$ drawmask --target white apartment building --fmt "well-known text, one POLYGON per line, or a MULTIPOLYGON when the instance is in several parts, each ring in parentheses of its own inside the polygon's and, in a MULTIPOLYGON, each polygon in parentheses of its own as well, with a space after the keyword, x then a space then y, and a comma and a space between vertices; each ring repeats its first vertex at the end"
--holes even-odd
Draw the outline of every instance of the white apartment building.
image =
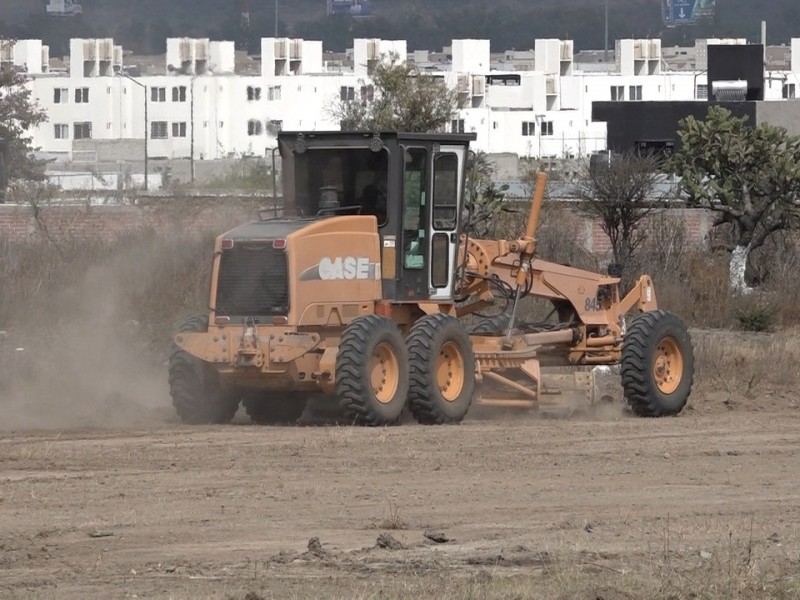
MULTIPOLYGON (((241 155, 264 155, 273 149, 277 130, 330 130, 339 128, 329 109, 340 98, 357 99, 369 93, 369 72, 376 62, 393 53, 405 59, 408 55, 407 42, 356 38, 352 51, 352 69, 326 62, 322 42, 283 38, 262 38, 260 72, 255 74, 237 73, 233 42, 177 38, 168 40, 162 74, 133 76, 123 63, 123 50, 110 39, 75 39, 71 42, 68 72, 51 70, 47 47, 37 40, 22 40, 0 46, 0 63, 13 65, 30 74, 29 85, 37 102, 47 111, 48 121, 33 131, 33 144, 47 154, 73 160, 75 143, 84 140, 144 140, 147 132, 147 148, 151 158, 217 159, 241 155)), ((662 58, 661 40, 617 40, 614 64, 604 69, 582 68, 575 60, 572 40, 544 39, 535 41, 533 70, 515 70, 512 65, 493 65, 488 40, 453 40, 448 64, 425 69, 457 91, 463 107, 450 125, 452 131, 477 133, 477 148, 492 153, 511 153, 526 157, 580 156, 606 148, 605 124, 591 122, 592 101, 705 100, 709 88, 701 62, 705 45, 730 40, 699 40, 696 50, 698 63, 694 70, 670 70, 662 58)), ((765 80, 766 99, 794 98, 800 85, 800 38, 792 40, 791 68, 781 71, 767 71, 765 80)))

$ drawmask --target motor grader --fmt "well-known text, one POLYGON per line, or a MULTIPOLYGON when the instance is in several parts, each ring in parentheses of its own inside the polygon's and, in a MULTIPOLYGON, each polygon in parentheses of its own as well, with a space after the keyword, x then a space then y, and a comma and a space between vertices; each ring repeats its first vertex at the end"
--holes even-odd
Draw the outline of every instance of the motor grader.
POLYGON ((539 260, 536 255, 536 232, 547 176, 539 174, 524 232, 515 240, 488 240, 471 238, 464 201, 465 172, 472 134, 284 132, 278 138, 282 166, 283 206, 216 238, 208 313, 187 319, 178 331, 169 363, 170 392, 179 417, 186 423, 222 423, 231 420, 241 403, 256 424, 289 423, 298 419, 310 398, 336 398, 342 422, 372 426, 394 425, 406 408, 420 424, 459 423, 486 386, 506 389, 505 401, 537 406, 546 390, 541 368, 619 365, 624 396, 633 413, 650 418, 681 412, 691 391, 694 364, 692 345, 685 325, 674 315, 658 309, 653 281, 645 274, 623 297, 619 278, 539 260), (520 301, 533 295, 553 306, 550 318, 538 323, 522 323, 520 301), (505 307, 499 318, 476 317, 505 307))

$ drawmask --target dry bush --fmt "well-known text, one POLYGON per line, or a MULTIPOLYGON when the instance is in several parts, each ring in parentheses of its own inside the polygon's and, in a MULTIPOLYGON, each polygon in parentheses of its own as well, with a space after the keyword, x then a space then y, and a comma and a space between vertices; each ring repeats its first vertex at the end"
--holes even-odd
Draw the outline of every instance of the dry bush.
POLYGON ((144 333, 142 339, 150 345, 162 344, 170 338, 170 332, 181 314, 206 310, 214 234, 189 232, 165 237, 147 229, 131 233, 113 242, 74 240, 54 244, 44 240, 17 242, 0 241, 0 277, 9 284, 0 300, 0 327, 27 335, 72 321, 84 312, 88 304, 103 305, 98 317, 107 317, 118 325, 137 323, 144 333))
POLYGON ((599 267, 598 257, 590 252, 587 246, 586 223, 585 219, 576 214, 572 208, 561 203, 545 203, 542 209, 539 228, 536 235, 537 239, 537 256, 546 261, 567 265, 592 271, 596 271, 599 267))
POLYGON ((769 238, 763 246, 753 251, 750 258, 747 276, 758 288, 752 301, 754 317, 758 316, 759 311, 766 313, 771 326, 790 327, 800 322, 800 305, 797 301, 797 294, 800 287, 800 236, 794 232, 779 232, 769 238))
POLYGON ((405 518, 401 514, 396 502, 389 500, 387 506, 386 515, 381 519, 372 519, 368 527, 369 529, 390 530, 401 530, 408 529, 409 525, 405 518))
POLYGON ((800 340, 797 335, 797 331, 791 330, 773 334, 760 334, 694 330, 692 334, 696 365, 695 389, 700 395, 713 392, 723 392, 732 397, 751 399, 769 393, 795 390, 800 384, 800 373, 796 367, 800 359, 800 340))
MULTIPOLYGON (((543 205, 537 231, 535 232, 537 244, 536 249, 537 257, 543 260, 590 270, 597 270, 599 263, 598 258, 587 249, 586 221, 570 207, 562 203, 545 201, 543 205)), ((497 214, 493 232, 496 239, 516 239, 524 235, 531 205, 525 202, 514 202, 507 211, 497 214)))

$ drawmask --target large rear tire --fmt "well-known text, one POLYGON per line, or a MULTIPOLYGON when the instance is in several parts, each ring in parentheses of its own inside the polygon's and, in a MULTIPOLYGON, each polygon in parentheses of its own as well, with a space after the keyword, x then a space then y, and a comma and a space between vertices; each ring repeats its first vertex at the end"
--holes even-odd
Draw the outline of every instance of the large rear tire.
MULTIPOLYGON (((237 390, 224 383, 215 368, 174 345, 169 360, 169 384, 173 405, 182 422, 189 424, 220 424, 230 422, 239 407, 240 396, 237 390)), ((201 332, 208 331, 208 317, 204 315, 196 315, 187 319, 179 328, 179 332, 201 332)))
POLYGON ((625 336, 621 366, 621 375, 625 398, 633 413, 642 417, 657 417, 678 415, 684 407, 690 394, 694 375, 694 357, 690 335, 684 323, 673 314, 662 310, 657 310, 641 314, 634 319, 625 336))
POLYGON ((291 425, 297 422, 303 413, 307 403, 306 395, 291 392, 279 393, 281 392, 261 393, 250 392, 243 399, 243 405, 248 415, 255 424, 262 425, 291 425))
POLYGON ((470 339, 463 326, 457 319, 444 314, 422 316, 412 327, 406 342, 409 348, 410 374, 409 409, 419 423, 430 425, 461 422, 466 415, 475 394, 475 360, 470 339))
POLYGON ((336 361, 336 392, 343 415, 347 421, 358 425, 379 426, 395 424, 401 416, 408 393, 408 356, 404 340, 393 320, 375 315, 368 315, 354 320, 346 327, 341 338, 336 361))
POLYGON ((501 335, 506 333, 510 322, 510 315, 506 313, 500 313, 498 314, 482 318, 479 322, 471 328, 469 333, 473 335, 501 335))

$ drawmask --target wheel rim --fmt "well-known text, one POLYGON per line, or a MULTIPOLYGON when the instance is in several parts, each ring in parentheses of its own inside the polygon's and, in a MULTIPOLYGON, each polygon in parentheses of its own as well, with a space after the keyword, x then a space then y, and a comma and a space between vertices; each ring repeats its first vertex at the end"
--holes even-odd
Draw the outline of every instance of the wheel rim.
POLYGON ((656 384, 661 393, 668 394, 675 392, 681 381, 683 373, 683 357, 676 340, 671 337, 666 337, 659 342, 656 352, 653 368, 653 373, 656 384))
POLYGON ((399 383, 399 362, 395 353, 390 344, 383 342, 375 347, 372 355, 370 367, 370 377, 373 393, 376 399, 382 404, 388 404, 394 399, 399 383))
POLYGON ((449 341, 444 344, 441 349, 438 358, 436 368, 436 375, 438 387, 443 398, 448 402, 455 402, 459 397, 464 387, 465 380, 464 367, 464 359, 461 350, 455 342, 449 341))

